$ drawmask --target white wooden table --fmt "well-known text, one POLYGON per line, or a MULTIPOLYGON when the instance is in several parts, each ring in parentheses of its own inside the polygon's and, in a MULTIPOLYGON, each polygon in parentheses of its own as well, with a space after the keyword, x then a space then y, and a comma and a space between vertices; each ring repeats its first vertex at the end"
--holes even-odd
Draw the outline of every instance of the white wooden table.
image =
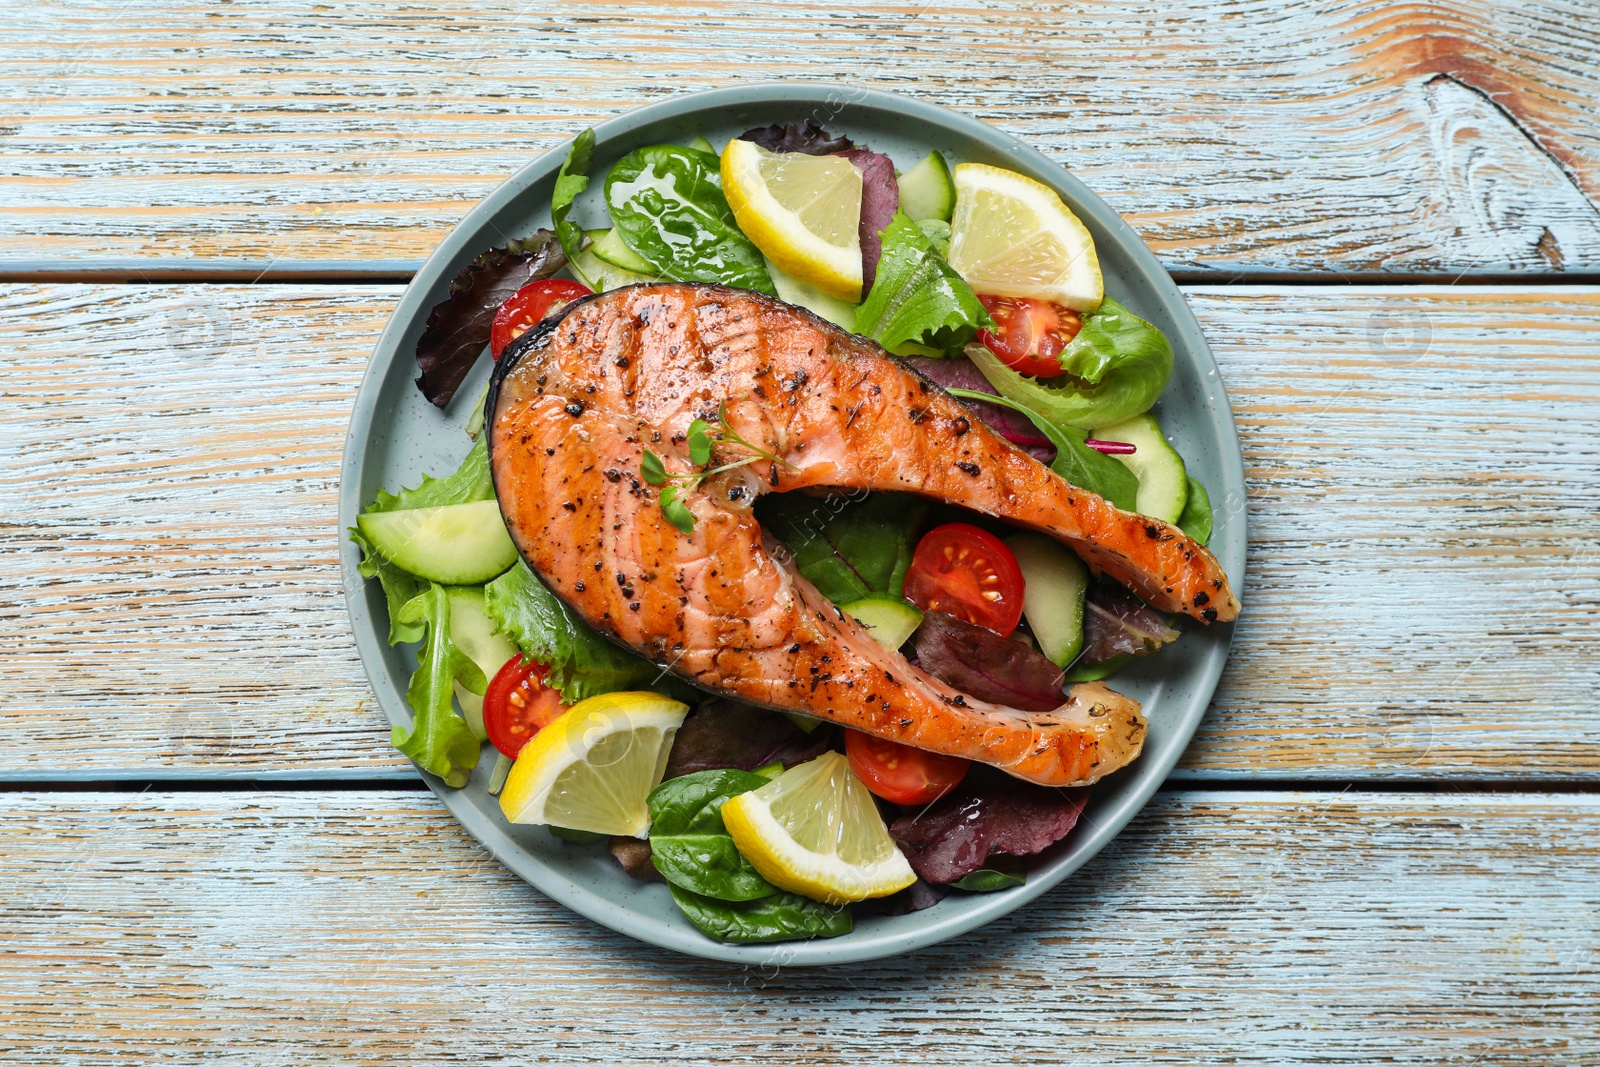
POLYGON ((0 29, 0 608, 10 640, 0 673, 0 1059, 55 1063, 161 1062, 1198 1063, 1600 1064, 1600 14, 1591 3, 1169 3, 1160 5, 723 3, 80 3, 10 5, 0 29), (1123 212, 1180 279, 1217 353, 1244 443, 1252 522, 1245 616, 1209 718, 1168 786, 1111 849, 1047 897, 982 931, 905 959, 823 970, 756 972, 673 956, 607 932, 522 885, 465 835, 391 748, 352 647, 336 565, 336 471, 354 391, 377 334, 410 272, 468 207, 530 157, 593 122, 678 91, 794 77, 845 81, 916 94, 978 115, 1052 153, 1123 212))

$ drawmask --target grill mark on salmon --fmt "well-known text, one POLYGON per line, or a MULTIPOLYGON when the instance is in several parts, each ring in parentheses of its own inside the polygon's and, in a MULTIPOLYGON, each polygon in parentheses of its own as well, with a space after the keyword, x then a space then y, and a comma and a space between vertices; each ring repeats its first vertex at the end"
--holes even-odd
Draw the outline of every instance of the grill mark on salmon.
POLYGON ((1066 482, 994 434, 946 392, 872 345, 805 312, 754 293, 707 285, 655 284, 619 289, 576 303, 508 348, 497 368, 491 406, 490 454, 497 495, 514 541, 536 574, 596 629, 703 687, 754 703, 818 716, 925 749, 975 759, 1047 786, 1089 783, 1136 758, 1146 731, 1138 704, 1097 682, 1075 686, 1055 711, 1026 713, 961 694, 884 649, 789 566, 784 548, 763 533, 750 508, 758 492, 826 489, 915 492, 1050 534, 1164 611, 1185 611, 1207 622, 1236 617, 1238 604, 1212 555, 1169 524, 1124 512, 1066 482), (687 537, 664 519, 657 492, 638 475, 645 448, 655 450, 672 473, 690 474, 685 433, 694 418, 714 419, 725 403, 729 428, 784 462, 761 462, 709 481, 683 498, 697 522, 687 537))

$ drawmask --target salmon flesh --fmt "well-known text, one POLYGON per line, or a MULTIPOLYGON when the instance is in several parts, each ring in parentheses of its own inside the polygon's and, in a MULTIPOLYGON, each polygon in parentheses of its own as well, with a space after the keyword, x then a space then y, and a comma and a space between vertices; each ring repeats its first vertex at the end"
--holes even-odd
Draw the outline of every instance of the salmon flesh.
POLYGON ((752 515, 758 494, 808 489, 914 493, 1051 535, 1159 609, 1213 621, 1234 619, 1239 605, 1212 554, 1167 523, 1125 512, 1072 485, 989 430, 958 401, 874 344, 791 306, 752 292, 699 284, 645 284, 618 289, 579 301, 508 347, 497 367, 489 407, 490 457, 496 493, 511 536, 525 559, 550 589, 596 630, 705 689, 762 706, 815 716, 930 751, 981 761, 1028 781, 1057 786, 1087 784, 1136 758, 1147 728, 1137 703, 1096 682, 1074 686, 1052 712, 1025 712, 964 695, 879 645, 867 630, 820 595, 752 515), (695 418, 715 423, 722 408, 726 428, 774 457, 712 478, 682 496, 696 523, 687 536, 669 522, 640 468, 646 448, 658 454, 671 474, 692 475, 686 435, 695 418))

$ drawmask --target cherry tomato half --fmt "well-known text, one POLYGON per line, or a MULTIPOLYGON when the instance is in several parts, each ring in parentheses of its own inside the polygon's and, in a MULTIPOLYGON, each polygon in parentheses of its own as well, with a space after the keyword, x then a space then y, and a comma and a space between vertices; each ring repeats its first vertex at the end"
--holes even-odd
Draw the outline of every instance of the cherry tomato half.
POLYGON ((1076 312, 1055 303, 1039 299, 1004 297, 978 294, 978 299, 995 323, 995 329, 978 331, 978 339, 1009 367, 1023 375, 1046 378, 1062 374, 1059 358, 1060 354, 1081 329, 1082 319, 1076 312))
POLYGON ((911 806, 930 803, 951 790, 963 779, 969 767, 969 761, 956 757, 928 752, 855 730, 846 730, 845 747, 853 771, 872 793, 895 804, 911 806))
POLYGON ((483 701, 484 723, 490 741, 497 750, 514 759, 526 743, 541 729, 567 710, 556 691, 545 684, 549 672, 543 665, 517 655, 508 660, 489 683, 483 701))
POLYGON ((1001 540, 983 529, 964 523, 951 523, 931 529, 917 544, 905 583, 904 596, 925 611, 941 611, 1007 636, 1015 630, 1022 614, 1024 582, 1016 557, 1001 540))
POLYGON ((497 361, 506 346, 527 330, 554 312, 581 297, 591 295, 593 291, 578 282, 564 279, 547 279, 534 282, 522 287, 502 304, 492 323, 490 340, 491 354, 497 361))

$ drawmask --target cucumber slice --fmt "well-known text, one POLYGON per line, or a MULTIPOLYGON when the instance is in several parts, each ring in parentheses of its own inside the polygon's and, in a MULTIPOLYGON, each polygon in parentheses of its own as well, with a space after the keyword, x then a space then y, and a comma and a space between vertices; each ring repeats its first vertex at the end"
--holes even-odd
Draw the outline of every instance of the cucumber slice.
POLYGON ((597 234, 590 250, 601 260, 611 265, 636 274, 653 275, 657 272, 654 267, 625 244, 617 230, 611 229, 597 234))
POLYGON ((1084 614, 1089 575, 1087 568, 1073 552, 1047 536, 1035 533, 1020 533, 1007 538, 1005 542, 1015 556, 1024 580, 1023 611, 1043 654, 1058 666, 1065 667, 1079 655, 1084 641, 1084 614))
POLYGON ((477 585, 496 577, 514 564, 518 554, 505 528, 496 500, 488 500, 456 505, 363 514, 357 520, 361 534, 389 562, 418 577, 448 585, 477 585))
POLYGON ((825 293, 809 283, 796 278, 781 270, 768 258, 766 264, 780 298, 786 302, 809 310, 826 320, 850 332, 855 330, 857 317, 855 305, 825 293))
POLYGON ((898 649, 911 635, 922 621, 922 613, 906 601, 877 597, 868 597, 840 606, 841 610, 854 618, 869 630, 874 639, 888 649, 898 649))
POLYGON ((1134 416, 1119 423, 1095 429, 1095 437, 1105 440, 1131 443, 1137 447, 1134 454, 1112 456, 1135 474, 1139 483, 1136 502, 1136 512, 1174 524, 1183 514, 1188 495, 1188 479, 1183 459, 1166 440, 1155 417, 1147 413, 1134 416))
POLYGON ((653 281, 654 275, 639 274, 616 266, 599 258, 594 251, 594 244, 598 238, 612 231, 590 231, 591 244, 583 250, 571 265, 573 270, 586 285, 598 292, 608 291, 628 285, 653 281))
POLYGON ((933 220, 950 221, 955 200, 955 190, 949 168, 939 151, 932 151, 920 163, 898 179, 899 195, 899 210, 914 221, 933 220))
MULTIPOLYGON (((450 634, 452 642, 483 672, 486 685, 508 660, 519 653, 518 646, 507 637, 495 632, 494 625, 484 611, 484 593, 478 587, 451 587, 446 591, 450 609, 450 634)), ((453 683, 456 698, 471 729, 482 740, 488 738, 483 722, 483 690, 473 691, 457 680, 453 683)))
POLYGON ((703 136, 697 136, 688 142, 687 147, 707 152, 716 155, 720 155, 709 140, 703 136))

